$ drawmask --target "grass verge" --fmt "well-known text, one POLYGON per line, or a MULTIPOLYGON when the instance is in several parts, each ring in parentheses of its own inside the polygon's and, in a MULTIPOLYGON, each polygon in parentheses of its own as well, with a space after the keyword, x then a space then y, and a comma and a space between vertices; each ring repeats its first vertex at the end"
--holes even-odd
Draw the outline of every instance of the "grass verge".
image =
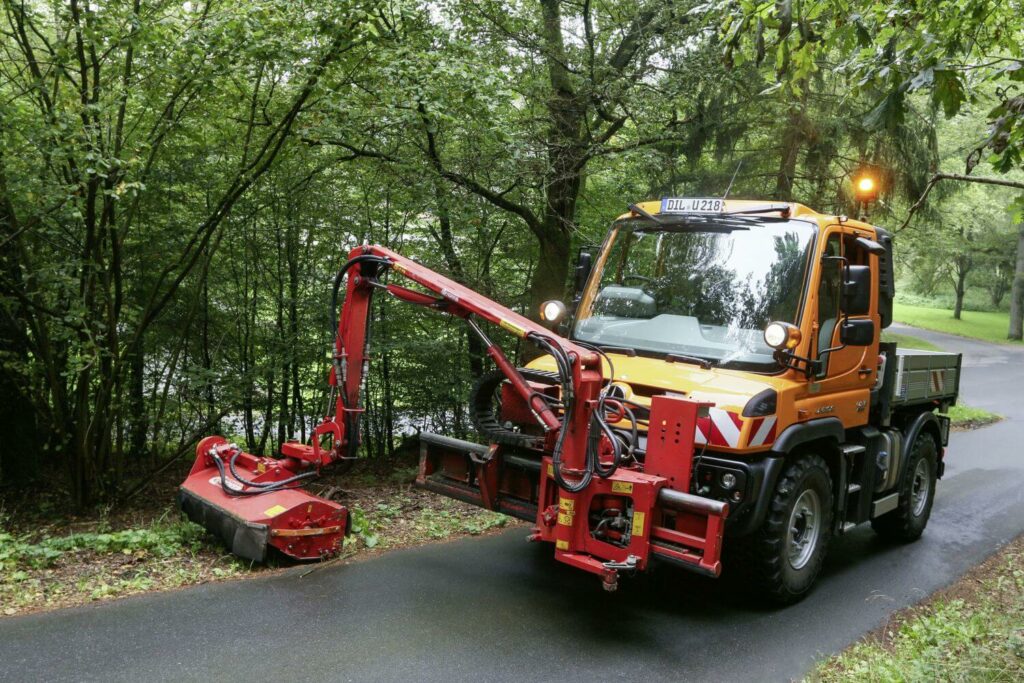
MULTIPOLYGON (((265 566, 238 560, 202 528, 183 519, 166 501, 172 501, 178 480, 168 478, 149 498, 159 504, 118 511, 100 510, 81 516, 62 515, 59 506, 45 498, 29 505, 15 499, 0 504, 0 618, 82 604, 146 592, 251 576, 293 565, 285 559, 273 559, 265 566), (33 513, 16 515, 12 511, 34 509, 33 513)), ((468 535, 480 535, 520 521, 411 487, 416 469, 404 468, 383 474, 355 472, 346 476, 326 477, 310 489, 347 506, 352 514, 352 533, 346 539, 342 562, 357 561, 385 550, 423 544, 468 535)))
POLYGON ((960 320, 953 319, 951 310, 908 305, 897 302, 894 307, 894 319, 899 322, 918 327, 996 343, 1006 343, 1021 344, 1019 341, 1009 342, 1007 338, 1009 319, 1007 312, 993 312, 963 311, 960 320))
POLYGON ((961 405, 951 406, 947 413, 951 420, 951 426, 954 430, 961 431, 966 431, 986 426, 998 422, 1003 419, 1003 416, 978 408, 961 405))
POLYGON ((92 530, 58 533, 56 529, 45 529, 32 533, 12 529, 8 521, 0 525, 0 603, 3 617, 30 611, 65 606, 158 589, 166 589, 239 575, 249 569, 246 564, 228 555, 210 541, 202 529, 169 514, 140 527, 112 530, 100 519, 92 530))
POLYGON ((830 683, 836 681, 1024 681, 1024 537, 1018 537, 1001 551, 948 588, 941 591, 924 603, 894 615, 887 624, 843 652, 822 662, 807 680, 830 683))

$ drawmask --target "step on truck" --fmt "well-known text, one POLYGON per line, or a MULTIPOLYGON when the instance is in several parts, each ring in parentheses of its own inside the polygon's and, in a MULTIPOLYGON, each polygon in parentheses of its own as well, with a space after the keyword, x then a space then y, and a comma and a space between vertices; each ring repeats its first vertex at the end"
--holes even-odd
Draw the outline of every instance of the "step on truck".
POLYGON ((816 579, 831 540, 864 523, 894 542, 910 542, 923 534, 944 467, 949 428, 948 408, 957 401, 961 355, 905 349, 879 338, 891 321, 895 291, 892 237, 885 230, 847 217, 820 214, 800 204, 696 198, 668 198, 634 205, 613 223, 601 248, 579 253, 571 303, 545 302, 537 323, 383 246, 355 248, 333 282, 332 315, 344 284, 330 371, 331 409, 308 444, 285 443, 280 458, 257 457, 215 435, 203 440, 178 500, 188 515, 220 536, 237 555, 263 561, 271 548, 297 559, 320 559, 335 553, 349 526, 347 509, 299 488, 326 466, 345 466, 358 458, 361 389, 370 361, 370 300, 375 292, 463 319, 483 345, 495 368, 476 380, 468 401, 479 442, 422 433, 418 486, 531 522, 530 541, 552 544, 556 559, 599 577, 607 590, 658 561, 716 578, 726 563, 767 597, 784 604, 804 597, 816 579), (496 340, 508 333, 540 354, 524 367, 515 367, 496 340))

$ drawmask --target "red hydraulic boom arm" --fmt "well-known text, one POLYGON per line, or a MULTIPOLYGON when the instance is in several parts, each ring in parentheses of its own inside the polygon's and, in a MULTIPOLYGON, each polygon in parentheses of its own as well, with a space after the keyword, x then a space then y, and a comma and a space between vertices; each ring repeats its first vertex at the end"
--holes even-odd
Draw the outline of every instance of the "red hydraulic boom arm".
MULTIPOLYGON (((368 325, 371 296, 376 289, 382 289, 401 301, 425 306, 464 319, 481 338, 489 355, 546 430, 553 431, 562 428, 562 421, 542 395, 531 387, 506 357, 499 346, 489 339, 473 318, 478 318, 498 326, 525 340, 560 349, 571 363, 574 398, 573 413, 567 416, 568 431, 563 450, 566 456, 563 461, 568 469, 580 469, 584 464, 571 456, 577 451, 582 452, 586 435, 591 400, 597 396, 602 382, 600 358, 596 352, 581 347, 553 333, 548 329, 470 289, 382 246, 360 246, 349 253, 349 260, 335 284, 336 293, 342 276, 348 275, 347 293, 337 331, 333 366, 329 380, 331 387, 340 387, 336 399, 334 424, 338 427, 335 443, 353 452, 358 445, 354 425, 358 424, 359 398, 368 366, 368 325), (376 278, 389 268, 436 295, 432 296, 397 284, 381 284, 376 278)), ((334 458, 344 457, 336 447, 334 458)), ((334 431, 333 427, 322 426, 323 431, 334 431)))
MULTIPOLYGON (((527 485, 536 501, 536 525, 530 540, 553 542, 557 559, 601 576, 607 589, 615 589, 620 572, 644 569, 653 555, 712 576, 720 572, 719 553, 728 505, 689 493, 697 414, 709 405, 677 397, 655 396, 650 406, 645 461, 620 462, 621 443, 609 425, 631 415, 634 439, 637 421, 628 407, 603 393, 602 353, 567 339, 472 290, 382 246, 366 245, 353 249, 334 282, 331 314, 337 314, 339 289, 346 282, 345 300, 336 327, 330 375, 330 413, 314 430, 310 444, 284 443, 280 459, 251 455, 220 437, 206 437, 197 448, 197 459, 179 494, 179 503, 188 516, 221 537, 238 556, 263 561, 269 546, 298 559, 320 559, 337 551, 350 523, 345 507, 296 487, 329 464, 354 461, 359 444, 360 398, 368 370, 372 295, 379 289, 400 300, 463 319, 479 337, 525 412, 533 417, 544 434, 533 467, 539 467, 539 482, 527 485), (559 385, 557 395, 527 380, 477 322, 491 323, 534 345, 555 359, 559 385), (414 289, 381 279, 393 271, 420 287, 414 289)), ((444 476, 445 458, 462 462, 467 453, 446 453, 428 463, 422 450, 419 485, 502 511, 498 461, 502 446, 495 444, 484 454, 470 457, 478 471, 462 483, 444 476)), ((513 513, 521 517, 533 516, 522 503, 513 513)))

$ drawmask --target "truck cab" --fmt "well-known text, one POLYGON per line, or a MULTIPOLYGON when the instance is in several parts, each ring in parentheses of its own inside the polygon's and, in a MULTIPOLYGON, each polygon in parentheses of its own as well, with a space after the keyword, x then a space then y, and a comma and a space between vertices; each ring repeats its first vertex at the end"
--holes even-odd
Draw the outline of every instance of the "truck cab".
MULTIPOLYGON (((942 415, 956 398, 959 373, 959 355, 902 349, 879 340, 892 321, 894 288, 892 240, 887 230, 842 216, 820 214, 800 204, 702 199, 670 199, 638 205, 615 221, 596 256, 584 256, 578 268, 580 287, 567 331, 569 338, 602 348, 609 366, 607 372, 617 394, 649 408, 651 396, 672 392, 712 404, 697 422, 698 453, 694 460, 693 493, 730 503, 726 537, 765 542, 766 525, 776 524, 769 512, 786 470, 799 463, 825 466, 829 490, 792 502, 787 545, 804 548, 806 560, 817 560, 809 535, 816 531, 818 542, 868 520, 889 536, 909 540, 925 527, 948 436, 948 419, 942 415), (909 452, 928 451, 927 464, 905 485, 909 452), (895 392, 912 384, 926 387, 908 401, 895 392), (908 528, 906 506, 915 493, 918 516, 908 528)), ((809 562, 788 567, 810 578, 809 562)), ((804 582, 797 581, 781 593, 801 592, 804 582)), ((538 369, 548 368, 547 358, 534 362, 538 369)))

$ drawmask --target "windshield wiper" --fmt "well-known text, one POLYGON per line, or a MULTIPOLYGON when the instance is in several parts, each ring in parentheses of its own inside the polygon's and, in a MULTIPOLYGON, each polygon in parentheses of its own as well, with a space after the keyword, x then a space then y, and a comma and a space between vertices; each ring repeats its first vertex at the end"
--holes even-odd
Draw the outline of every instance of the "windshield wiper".
POLYGON ((699 365, 703 369, 707 370, 712 368, 713 364, 710 360, 703 358, 681 354, 670 353, 672 354, 667 354, 665 358, 666 362, 682 362, 699 365))
POLYGON ((650 215, 633 217, 618 222, 619 225, 623 225, 637 232, 651 231, 727 233, 750 230, 751 226, 758 225, 759 219, 752 216, 734 215, 725 213, 713 214, 691 213, 693 214, 669 214, 658 217, 650 215))
POLYGON ((637 214, 657 224, 663 224, 663 221, 657 217, 651 214, 636 204, 629 204, 628 209, 632 212, 637 214))
POLYGON ((758 214, 779 212, 784 217, 788 217, 791 212, 791 208, 788 204, 780 203, 773 203, 727 212, 723 215, 739 215, 758 214))
POLYGON ((612 353, 622 355, 629 357, 635 357, 637 354, 635 350, 631 348, 603 345, 599 345, 597 348, 606 353, 612 353))

